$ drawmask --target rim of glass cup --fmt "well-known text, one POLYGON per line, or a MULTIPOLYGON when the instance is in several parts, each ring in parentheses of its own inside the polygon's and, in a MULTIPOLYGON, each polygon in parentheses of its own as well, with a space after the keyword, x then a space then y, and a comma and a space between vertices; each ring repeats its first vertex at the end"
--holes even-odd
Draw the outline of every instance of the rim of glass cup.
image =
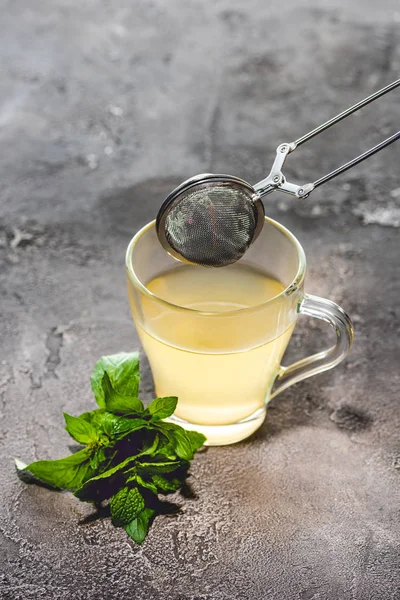
POLYGON ((208 312, 186 307, 172 303, 158 296, 149 290, 136 274, 132 264, 132 259, 135 247, 142 236, 146 234, 151 228, 155 227, 156 220, 151 221, 140 229, 131 240, 127 248, 125 261, 128 274, 132 282, 142 293, 166 307, 199 315, 221 317, 247 313, 258 310, 282 298, 293 294, 304 282, 306 270, 306 259, 304 251, 300 243, 294 235, 285 227, 276 221, 268 217, 264 217, 265 221, 281 231, 293 244, 297 249, 298 267, 297 272, 295 277, 285 289, 277 295, 261 303, 244 308, 221 312, 208 312))

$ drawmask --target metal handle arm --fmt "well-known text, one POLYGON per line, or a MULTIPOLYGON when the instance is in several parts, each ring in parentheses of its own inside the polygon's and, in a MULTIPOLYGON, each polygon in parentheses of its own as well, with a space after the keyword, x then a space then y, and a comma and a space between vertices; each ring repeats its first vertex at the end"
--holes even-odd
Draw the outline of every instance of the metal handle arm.
POLYGON ((389 145, 400 139, 400 130, 382 142, 312 183, 309 183, 302 186, 291 183, 287 181, 282 172, 282 168, 289 153, 293 152, 297 147, 335 124, 373 101, 399 86, 400 86, 400 78, 385 87, 352 106, 308 133, 293 142, 281 144, 277 149, 277 154, 271 170, 268 176, 253 187, 260 196, 265 195, 274 191, 281 191, 301 198, 305 198, 317 187, 330 180, 349 169, 365 160, 389 145))
POLYGON ((394 89, 400 85, 400 79, 399 79, 381 89, 355 104, 324 123, 296 140, 292 144, 296 147, 300 145, 339 122, 348 116, 394 89))
POLYGON ((388 138, 367 151, 338 168, 317 180, 312 184, 307 184, 313 186, 313 189, 332 179, 338 175, 344 172, 354 166, 360 163, 389 145, 400 139, 400 131, 399 131, 388 138))

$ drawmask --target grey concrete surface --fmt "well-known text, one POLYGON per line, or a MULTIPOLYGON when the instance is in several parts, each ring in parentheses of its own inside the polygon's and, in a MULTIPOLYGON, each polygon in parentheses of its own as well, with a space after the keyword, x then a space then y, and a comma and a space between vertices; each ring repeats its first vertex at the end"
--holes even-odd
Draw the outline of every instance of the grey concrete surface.
MULTIPOLYGON (((400 6, 397 0, 353 0, 264 2, 260 0, 139 0, 131 1, 3 0, 1 4, 0 205, 0 340, 0 486, 0 597, 5 600, 109 600, 131 598, 140 600, 398 600, 400 596, 399 296, 400 146, 390 148, 302 202, 278 195, 268 197, 265 210, 295 233, 305 247, 309 264, 307 290, 340 302, 354 318, 357 338, 350 358, 337 369, 293 387, 271 403, 266 423, 252 439, 232 447, 212 448, 196 457, 192 470, 197 499, 185 501, 184 510, 176 518, 158 517, 143 547, 137 547, 107 521, 79 524, 90 509, 71 496, 25 485, 16 478, 12 457, 30 460, 67 455, 69 439, 62 431, 62 409, 76 414, 93 406, 89 383, 90 369, 101 354, 139 347, 127 304, 124 275, 124 250, 132 234, 155 215, 161 200, 177 182, 203 171, 229 172, 255 182, 268 171, 278 142, 290 141, 370 92, 400 76, 400 6)), ((399 93, 395 92, 289 157, 287 172, 299 184, 319 176, 400 128, 399 93)), ((327 345, 327 330, 302 317, 294 335, 287 361, 327 345)), ((151 377, 144 363, 143 395, 151 398, 151 377)))

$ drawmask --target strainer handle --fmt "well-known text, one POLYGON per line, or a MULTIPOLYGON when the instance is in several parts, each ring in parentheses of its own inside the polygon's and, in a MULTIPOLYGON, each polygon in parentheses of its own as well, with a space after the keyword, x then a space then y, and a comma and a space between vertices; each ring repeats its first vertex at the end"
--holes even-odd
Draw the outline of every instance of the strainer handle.
POLYGON ((301 186, 296 195, 301 198, 306 197, 316 188, 329 181, 356 165, 357 165, 391 144, 400 139, 400 131, 399 131, 378 144, 355 158, 335 169, 326 175, 311 183, 301 186))
POLYGON ((299 313, 320 319, 328 323, 335 331, 337 337, 336 344, 328 349, 300 360, 288 366, 281 366, 277 377, 275 381, 275 386, 270 396, 271 399, 290 386, 307 378, 330 369, 339 364, 348 354, 354 338, 354 330, 350 318, 343 309, 332 301, 315 296, 306 294, 300 302, 297 309, 299 313))
POLYGON ((316 188, 365 160, 389 145, 400 139, 400 131, 399 131, 368 150, 322 177, 312 183, 308 183, 302 186, 288 182, 282 172, 282 169, 288 155, 292 152, 299 146, 342 120, 377 99, 396 88, 400 86, 400 79, 399 79, 379 90, 345 110, 296 140, 290 143, 281 144, 277 149, 277 154, 269 175, 254 186, 255 190, 261 197, 274 191, 279 191, 302 198, 306 198, 316 188))
POLYGON ((339 122, 350 115, 396 88, 400 86, 400 79, 398 79, 377 91, 335 116, 293 142, 293 146, 297 147, 339 122))

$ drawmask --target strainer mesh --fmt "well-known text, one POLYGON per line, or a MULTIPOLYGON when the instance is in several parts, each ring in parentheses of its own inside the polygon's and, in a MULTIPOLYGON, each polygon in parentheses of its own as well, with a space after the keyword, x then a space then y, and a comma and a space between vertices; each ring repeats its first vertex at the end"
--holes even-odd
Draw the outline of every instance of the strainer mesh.
POLYGON ((220 267, 237 261, 245 253, 252 241, 257 223, 257 211, 252 200, 252 193, 239 185, 210 182, 190 189, 175 200, 165 221, 165 231, 167 240, 171 247, 181 256, 190 262, 209 267, 220 267))

